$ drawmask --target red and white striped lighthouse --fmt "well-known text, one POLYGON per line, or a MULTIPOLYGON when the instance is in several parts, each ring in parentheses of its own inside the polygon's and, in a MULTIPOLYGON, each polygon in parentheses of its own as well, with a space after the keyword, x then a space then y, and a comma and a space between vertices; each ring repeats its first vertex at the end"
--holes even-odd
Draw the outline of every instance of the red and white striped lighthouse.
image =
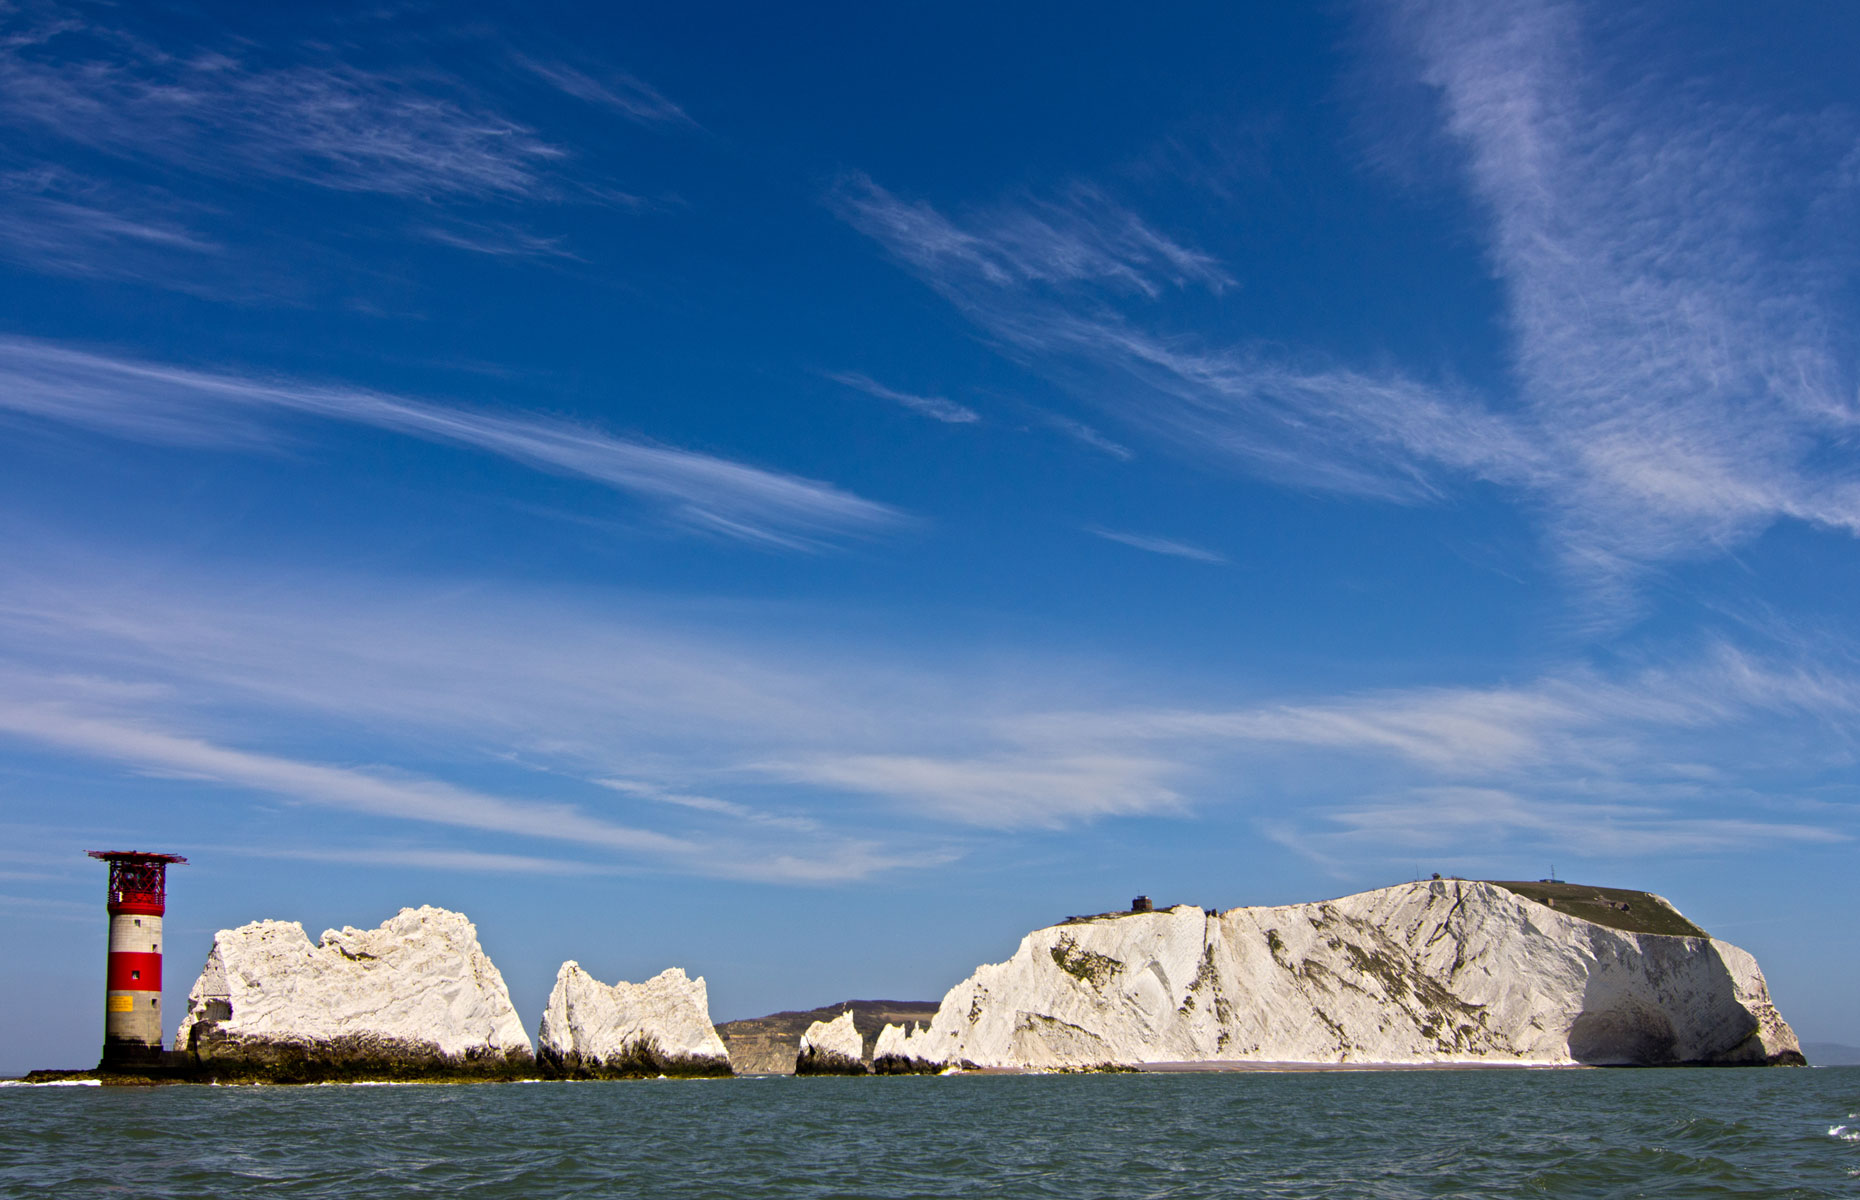
POLYGON ((168 864, 187 862, 181 855, 140 852, 92 851, 89 856, 110 863, 108 910, 110 921, 106 979, 104 1067, 156 1064, 162 1051, 163 1022, 160 1005, 162 924, 165 911, 165 875, 168 864))

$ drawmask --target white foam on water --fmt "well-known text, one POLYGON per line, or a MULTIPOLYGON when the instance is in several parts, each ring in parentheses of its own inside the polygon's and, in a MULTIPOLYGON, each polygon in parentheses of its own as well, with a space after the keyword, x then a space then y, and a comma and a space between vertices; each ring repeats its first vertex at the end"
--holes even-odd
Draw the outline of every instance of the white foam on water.
POLYGON ((1860 1129, 1851 1129, 1845 1125, 1838 1124, 1830 1127, 1828 1131, 1828 1136, 1847 1141, 1860 1142, 1860 1129))
POLYGON ((0 1080, 0 1087, 102 1087, 100 1080, 61 1080, 37 1082, 31 1082, 20 1080, 0 1080))

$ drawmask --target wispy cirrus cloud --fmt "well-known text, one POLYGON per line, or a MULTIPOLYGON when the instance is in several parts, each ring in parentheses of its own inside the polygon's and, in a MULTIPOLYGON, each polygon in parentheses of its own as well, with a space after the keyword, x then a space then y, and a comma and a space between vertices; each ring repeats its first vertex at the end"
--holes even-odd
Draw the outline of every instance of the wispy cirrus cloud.
POLYGON ((383 817, 441 824, 486 832, 564 840, 631 853, 692 856, 699 848, 686 840, 595 819, 567 805, 519 803, 444 783, 313 763, 223 746, 202 738, 80 711, 49 697, 27 693, 0 698, 0 731, 42 744, 128 763, 141 769, 247 787, 309 803, 383 817))
POLYGON ((1215 565, 1225 565, 1228 561, 1224 556, 1201 547, 1175 540, 1088 526, 1086 532, 1107 540, 1151 553, 1215 565))
MULTIPOLYGON (((0 189, 0 253, 38 269, 184 286, 193 276, 174 265, 242 232, 248 241, 275 217, 246 220, 250 187, 282 180, 327 190, 390 198, 416 207, 417 219, 374 222, 368 228, 411 226, 420 237, 500 258, 568 256, 560 239, 532 234, 511 220, 465 219, 447 212, 571 201, 632 210, 647 202, 576 169, 576 157, 443 62, 417 55, 357 55, 338 39, 306 38, 285 53, 227 29, 216 39, 189 43, 171 26, 148 26, 131 13, 48 5, 0 8, 0 165, 11 177, 0 189), (118 174, 152 177, 176 194, 205 197, 219 237, 203 238, 175 216, 160 186, 88 183, 75 195, 68 168, 98 155, 114 160, 118 174), (44 186, 61 175, 68 186, 44 186)), ((655 129, 695 128, 681 108, 642 80, 616 68, 586 69, 499 49, 506 76, 513 60, 526 83, 541 83, 655 129)), ((409 45, 375 30, 374 48, 409 45)), ((396 19, 385 11, 366 18, 379 24, 396 19)))
POLYGON ((1860 471, 1840 452, 1860 420, 1850 365, 1852 314, 1838 297, 1854 255, 1855 180, 1843 178, 1841 164, 1860 138, 1850 121, 1765 112, 1704 91, 1646 47, 1602 39, 1600 11, 1589 6, 1529 2, 1482 5, 1447 2, 1390 4, 1390 30, 1413 53, 1420 79, 1436 91, 1446 134, 1463 152, 1468 186, 1489 216, 1489 256, 1507 291, 1517 376, 1533 429, 1554 457, 1552 522, 1567 555, 1602 573, 1737 544, 1784 517, 1860 534, 1860 471))
MULTIPOLYGON (((115 762, 143 774, 204 782, 367 817, 511 838, 571 844, 585 851, 621 856, 620 863, 639 869, 778 883, 817 883, 857 879, 917 862, 886 852, 873 840, 826 836, 774 844, 706 833, 674 834, 621 824, 589 812, 585 805, 546 800, 511 798, 406 772, 333 765, 235 747, 199 735, 174 731, 148 718, 86 710, 56 689, 36 693, 16 677, 0 687, 0 735, 51 749, 115 762)), ((344 852, 344 860, 431 869, 541 873, 585 873, 614 869, 616 864, 472 850, 407 847, 344 852)))
MULTIPOLYGON (((1060 713, 1027 716, 1015 725, 1017 733, 1038 745, 1055 738, 1060 744, 1235 743, 1276 744, 1392 756, 1433 772, 1465 779, 1495 779, 1542 768, 1591 769, 1671 762, 1672 753, 1650 753, 1648 741, 1709 740, 1726 728, 1769 723, 1771 733, 1812 728, 1819 751, 1834 763, 1860 750, 1860 676, 1852 662, 1828 663, 1759 657, 1721 641, 1689 659, 1610 674, 1582 666, 1549 671, 1527 684, 1478 687, 1419 687, 1229 709, 1139 709, 1071 715, 1060 713)), ((1715 758, 1716 749, 1702 744, 1695 748, 1715 758)))
POLYGON ((1638 576, 1660 563, 1723 552, 1784 519, 1860 535, 1860 468, 1844 450, 1860 423, 1848 278, 1856 256, 1860 182, 1851 167, 1860 133, 1850 115, 1772 113, 1703 91, 1636 25, 1604 21, 1602 10, 1578 3, 1394 0, 1364 6, 1382 21, 1381 49, 1399 50, 1438 99, 1438 116, 1487 221, 1486 250, 1504 293, 1514 388, 1488 396, 1428 373, 1340 364, 1321 346, 1288 349, 1174 329, 1161 299, 1228 286, 1228 267, 1159 233, 1111 202, 1013 200, 949 213, 853 175, 830 198, 836 212, 968 316, 1003 351, 1180 453, 1287 483, 1410 503, 1431 501, 1476 480, 1499 485, 1541 520, 1558 563, 1583 586, 1594 619, 1608 624, 1633 608, 1638 576))
POLYGON ((564 93, 647 126, 692 126, 696 124, 684 110, 646 82, 628 73, 610 68, 591 73, 559 61, 545 61, 518 53, 513 57, 519 66, 564 93))
POLYGON ((295 843, 273 847, 246 844, 192 845, 190 852, 223 855, 475 874, 580 875, 616 873, 637 868, 612 861, 597 862, 580 859, 490 852, 414 844, 317 846, 295 843))
POLYGON ((1811 822, 1693 815, 1679 805, 1609 796, 1589 803, 1535 799, 1499 788, 1437 787, 1414 789, 1401 796, 1342 808, 1328 814, 1310 839, 1326 851, 1365 847, 1458 854, 1471 842, 1499 832, 1530 846, 1576 853, 1585 858, 1630 858, 1646 855, 1706 855, 1741 851, 1753 845, 1835 844, 1851 840, 1851 835, 1811 822))
POLYGON ((981 210, 959 223, 925 203, 900 199, 860 172, 843 177, 829 200, 842 217, 928 279, 958 283, 972 278, 994 287, 1042 286, 1062 289, 1086 285, 1101 285, 1155 299, 1167 289, 1199 285, 1219 293, 1235 282, 1213 257, 1176 242, 1090 185, 1076 184, 1056 201, 1033 200, 981 210))
POLYGON ((978 422, 981 417, 974 410, 941 397, 902 392, 888 387, 859 372, 829 372, 826 377, 849 388, 899 405, 934 420, 950 424, 968 424, 978 422))
POLYGON ((1292 483, 1409 502, 1438 496, 1462 472, 1514 482, 1535 472, 1535 451, 1521 431, 1467 392, 1389 372, 1376 374, 1330 365, 1297 365, 1262 347, 1210 347, 1195 339, 1145 328, 1142 314, 1166 292, 1194 288, 1219 293, 1234 282, 1211 256, 1181 246, 1091 191, 1092 203, 1006 205, 956 220, 923 203, 905 200, 861 176, 843 184, 832 200, 837 211, 970 317, 1007 352, 1050 374, 1105 411, 1188 455, 1292 483))
POLYGON ((1166 783, 1177 768, 1161 758, 1099 753, 1060 754, 1020 752, 982 756, 887 754, 835 754, 757 764, 757 769, 777 777, 884 797, 919 811, 969 825, 996 829, 1055 828, 1107 817, 1183 812, 1185 798, 1166 783))
POLYGON ((471 836, 463 850, 532 854, 503 840, 527 837, 618 852, 643 868, 703 874, 748 871, 760 854, 782 858, 782 879, 856 878, 961 853, 977 841, 1147 814, 1189 820, 1270 817, 1279 833, 1363 863, 1430 838, 1429 808, 1482 788, 1517 798, 1460 840, 1465 851, 1498 854, 1541 842, 1548 827, 1611 829, 1618 845, 1666 831, 1701 855, 1735 835, 1759 844, 1811 844, 1860 834, 1860 806, 1837 802, 1860 756, 1860 652, 1758 653, 1722 643, 1629 669, 1570 663, 1521 681, 1315 694, 1263 694, 1231 705, 1172 703, 1168 690, 1021 654, 1008 675, 948 652, 921 659, 849 644, 835 615, 785 611, 760 635, 600 599, 580 603, 493 587, 251 576, 190 579, 114 557, 87 569, 18 555, 0 575, 0 712, 10 739, 151 774, 211 779, 231 791, 274 796, 375 822, 413 821, 471 836), (279 728, 348 748, 345 762, 319 762, 275 745, 279 728), (1342 836, 1400 826, 1401 837, 1342 836), (460 786, 434 776, 499 780, 460 786))
POLYGON ((419 236, 444 245, 496 258, 532 260, 539 259, 558 259, 580 261, 580 256, 568 249, 565 239, 534 234, 516 225, 479 222, 452 222, 447 224, 428 223, 413 230, 419 236))
POLYGON ((717 457, 618 436, 561 421, 478 412, 379 392, 203 371, 94 353, 36 340, 0 337, 0 412, 68 424, 135 440, 251 449, 269 445, 277 418, 294 415, 364 426, 432 442, 469 447, 549 472, 577 476, 663 506, 681 523, 724 537, 792 549, 814 548, 833 540, 897 528, 905 519, 898 510, 821 483, 717 457))
POLYGON ((534 193, 544 185, 544 170, 565 153, 526 126, 485 107, 437 72, 366 70, 336 60, 263 65, 234 50, 158 47, 115 29, 73 19, 41 24, 15 13, 0 43, 0 123, 26 133, 45 135, 117 156, 155 162, 201 174, 286 178, 327 188, 421 198, 440 196, 507 197, 534 193))
POLYGON ((180 219, 172 202, 164 204, 147 196, 126 197, 120 189, 57 167, 41 166, 0 173, 0 257, 48 273, 111 278, 151 278, 171 268, 176 255, 197 261, 224 256, 225 246, 180 219))
POLYGON ((716 797, 672 789, 660 784, 647 781, 610 778, 598 778, 592 781, 602 787, 630 796, 640 797, 657 803, 700 812, 720 815, 739 822, 804 831, 818 830, 821 824, 814 819, 764 811, 745 804, 716 797))
POLYGON ((1045 423, 1078 442, 1122 461, 1129 461, 1135 457, 1133 451, 1105 435, 1095 427, 1058 414, 1042 412, 1039 418, 1045 423))

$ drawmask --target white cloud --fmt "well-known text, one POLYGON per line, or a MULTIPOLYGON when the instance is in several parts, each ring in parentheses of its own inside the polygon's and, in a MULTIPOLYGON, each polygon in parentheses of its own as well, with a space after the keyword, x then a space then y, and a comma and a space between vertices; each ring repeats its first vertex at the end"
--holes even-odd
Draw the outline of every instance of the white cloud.
POLYGON ((1077 441, 1122 461, 1128 461, 1136 457, 1129 448, 1107 437, 1096 428, 1081 422, 1054 413, 1040 413, 1042 420, 1077 441))
POLYGON ((1388 372, 1375 374, 1326 365, 1293 366, 1254 348, 1206 348, 1193 339, 1144 330, 1141 309, 1168 290, 1200 285, 1217 293, 1231 282, 1209 256, 1180 247, 1105 200, 1083 207, 1032 203, 983 212, 962 226, 925 205, 902 200, 860 176, 835 197, 839 212, 955 305, 1012 354, 1023 356, 1113 415, 1192 456, 1292 483, 1410 502, 1438 496, 1459 472, 1510 483, 1525 482, 1540 470, 1532 444, 1512 424, 1467 393, 1388 372))
POLYGON ((1744 107, 1671 74, 1645 47, 1601 41, 1601 10, 1547 3, 1467 4, 1452 1, 1394 5, 1394 24, 1417 54, 1421 78, 1437 90, 1448 135, 1465 151, 1469 183, 1491 219, 1490 257, 1507 289, 1519 380, 1535 427, 1557 458, 1555 522, 1569 553, 1604 568, 1698 553, 1742 541, 1781 516, 1860 533, 1860 495, 1851 461, 1823 453, 1860 423, 1837 332, 1849 325, 1834 298, 1854 247, 1839 231, 1853 216, 1853 189, 1836 181, 1838 151, 1805 122, 1744 107))
POLYGON ((1174 771, 1168 763, 1155 759, 1105 754, 1054 755, 1024 754, 974 758, 921 755, 844 755, 762 764, 760 768, 774 775, 884 797, 894 803, 980 827, 1003 829, 1032 827, 1049 828, 1105 817, 1181 811, 1183 798, 1160 781, 1174 771))
MULTIPOLYGON (((205 781, 377 819, 403 820, 512 838, 565 842, 592 850, 624 855, 632 864, 679 873, 780 883, 816 883, 857 879, 905 866, 934 864, 937 855, 898 856, 869 840, 827 836, 796 843, 681 836, 614 823, 568 803, 513 799, 405 773, 335 766, 229 747, 204 738, 171 732, 148 722, 82 712, 53 698, 0 692, 0 733, 44 747, 117 762, 155 777, 205 781)), ((351 852, 360 861, 444 869, 569 872, 604 869, 596 865, 497 852, 417 849, 351 852)))
POLYGON ((1493 397, 1398 370, 1340 365, 1317 348, 1284 350, 1171 330, 1177 311, 1154 304, 1168 292, 1231 282, 1212 257, 1166 239, 1106 199, 1018 200, 949 214, 854 175, 832 199, 842 216, 974 321, 992 344, 1180 453, 1287 483, 1410 503, 1433 500, 1473 479, 1501 485, 1540 518, 1562 569, 1582 584, 1593 621, 1618 623, 1648 567, 1734 548, 1782 518, 1860 535, 1860 469, 1845 449, 1860 421, 1847 286, 1856 255, 1855 121, 1841 114, 1779 115, 1741 106, 1680 76, 1637 24, 1606 21, 1606 9, 1571 4, 1392 1, 1381 6, 1401 46, 1380 46, 1379 64, 1403 47, 1438 98, 1447 135, 1462 152, 1471 190, 1489 218, 1489 254, 1505 298, 1515 392, 1493 397))
POLYGON ((623 869, 613 861, 599 863, 580 860, 420 846, 314 846, 293 842, 287 846, 268 847, 245 844, 209 845, 190 843, 188 852, 372 866, 477 874, 587 875, 615 873, 623 869))
POLYGON ((976 213, 966 228, 923 203, 903 201, 857 172, 843 179, 830 200, 847 221, 885 246, 896 257, 934 282, 956 284, 977 281, 993 287, 1043 286, 1062 289, 1094 284, 1155 299, 1166 289, 1197 285, 1219 293, 1234 282, 1213 256, 1178 244, 1089 185, 1075 185, 1059 200, 1004 205, 976 213))
POLYGON ((891 389, 858 372, 828 373, 826 377, 845 386, 874 397, 895 403, 937 421, 950 424, 965 424, 979 422, 980 416, 974 410, 941 397, 912 394, 891 389))
POLYGON ((822 825, 814 819, 761 811, 750 806, 717 797, 673 790, 652 782, 611 778, 599 778, 591 781, 598 785, 627 795, 639 797, 658 803, 721 816, 745 823, 805 831, 818 830, 822 825))
POLYGON ((1152 536, 1141 535, 1095 527, 1086 527, 1086 531, 1098 537, 1151 553, 1215 565, 1224 565, 1229 561, 1220 554, 1184 542, 1152 536))
MULTIPOLYGON (((1670 742, 1695 733, 1711 742, 1723 728, 1752 727, 1772 720, 1785 729, 1811 727, 1824 754, 1841 755, 1860 738, 1860 676, 1831 662, 1813 664, 1759 658, 1721 643, 1690 659, 1610 676, 1582 666, 1547 672, 1528 684, 1484 687, 1419 687, 1229 709, 1141 709, 1029 715, 1014 719, 1013 733, 1033 745, 1115 742, 1248 743, 1333 749, 1396 757, 1433 772, 1465 778, 1500 778, 1548 767, 1612 770, 1650 764, 1658 771, 1668 759, 1647 753, 1647 740, 1670 742)), ((1756 752, 1754 734, 1744 748, 1756 752)))
POLYGON ((0 40, 0 123, 12 129, 51 134, 92 149, 205 174, 282 177, 336 190, 374 192, 420 199, 447 196, 489 198, 531 195, 544 189, 544 170, 564 154, 524 125, 486 108, 437 71, 368 71, 335 61, 266 66, 233 52, 151 46, 113 29, 84 27, 69 20, 48 30, 28 28, 0 40))
POLYGON ((453 248, 505 259, 556 259, 580 261, 579 256, 568 249, 564 238, 538 235, 513 225, 455 221, 447 224, 429 224, 418 227, 413 231, 419 236, 453 248))
POLYGON ((0 696, 0 731, 43 744, 120 761, 172 777, 210 780, 285 796, 308 803, 380 816, 441 824, 489 832, 565 840, 622 851, 689 856, 699 848, 681 839, 592 819, 567 805, 519 803, 435 781, 396 777, 239 750, 141 724, 88 715, 37 696, 0 696))
POLYGON ((56 274, 148 280, 172 272, 176 254, 198 264, 223 257, 225 247, 180 219, 178 204, 146 191, 127 196, 121 186, 82 177, 64 168, 45 166, 0 173, 0 256, 31 268, 56 274))
POLYGON ((793 549, 815 548, 832 539, 893 529, 905 519, 897 510, 820 483, 678 448, 619 437, 567 422, 471 411, 378 392, 209 372, 92 353, 34 340, 0 337, 0 411, 81 426, 136 440, 202 445, 261 446, 271 440, 270 426, 279 415, 304 415, 381 429, 431 442, 470 447, 553 473, 578 476, 663 505, 678 521, 721 536, 793 549))
MULTIPOLYGON (((1810 656, 1716 647, 1630 669, 1571 664, 1519 682, 1253 697, 1245 703, 1187 705, 1097 665, 1017 654, 1010 666, 936 646, 907 657, 849 642, 841 613, 731 614, 732 633, 681 605, 675 615, 639 598, 528 595, 502 587, 233 575, 189 579, 118 554, 87 568, 27 553, 0 572, 0 684, 13 737, 62 752, 392 820, 423 821, 492 838, 461 849, 528 856, 511 838, 615 847, 640 868, 805 879, 857 876, 954 855, 980 834, 953 843, 947 830, 1055 830, 1120 816, 1270 814, 1284 837, 1313 839, 1329 861, 1376 856, 1376 839, 1335 840, 1340 832, 1408 819, 1414 839, 1437 827, 1413 800, 1427 789, 1493 789, 1550 826, 1574 803, 1592 824, 1613 810, 1615 845, 1659 827, 1701 853, 1735 835, 1772 843, 1853 831, 1854 813, 1837 805, 1785 810, 1846 778, 1860 755, 1860 658, 1822 642, 1810 656), (341 747, 349 762, 306 762, 299 751, 273 749, 279 727, 341 747), (465 787, 432 779, 432 773, 500 783, 465 787), (418 775, 355 763, 421 763, 418 775)), ((1542 838, 1538 826, 1497 816, 1465 842, 1494 852, 1542 838)))
POLYGON ((1827 827, 1796 822, 1693 816, 1645 803, 1592 803, 1531 799, 1499 788, 1417 788, 1401 799, 1339 809, 1326 815, 1325 823, 1341 830, 1314 835, 1319 846, 1412 850, 1453 854, 1507 836, 1528 847, 1591 858, 1631 858, 1649 855, 1703 855, 1741 851, 1756 845, 1835 844, 1851 840, 1849 835, 1827 827))
POLYGON ((594 75, 561 62, 548 62, 517 53, 514 58, 518 65, 568 95, 614 112, 643 125, 654 126, 695 126, 683 109, 645 82, 627 73, 609 68, 594 75))

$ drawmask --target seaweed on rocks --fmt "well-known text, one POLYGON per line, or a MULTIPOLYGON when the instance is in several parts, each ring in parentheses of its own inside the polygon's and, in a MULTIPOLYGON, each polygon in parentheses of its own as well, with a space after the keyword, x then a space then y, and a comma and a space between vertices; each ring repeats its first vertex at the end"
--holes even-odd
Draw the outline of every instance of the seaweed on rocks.
POLYGON ((654 1078, 701 1078, 729 1077, 735 1074, 727 1058, 665 1053, 654 1038, 646 1037, 628 1044, 623 1051, 603 1057, 583 1054, 578 1051, 559 1052, 545 1045, 536 1056, 543 1078, 582 1080, 608 1080, 654 1078))
POLYGON ((446 1054, 433 1044, 368 1034, 351 1034, 327 1039, 254 1037, 225 1032, 210 1022, 194 1028, 188 1052, 193 1057, 192 1082, 301 1084, 339 1082, 494 1082, 537 1077, 537 1063, 528 1050, 504 1051, 475 1047, 460 1055, 446 1054))

